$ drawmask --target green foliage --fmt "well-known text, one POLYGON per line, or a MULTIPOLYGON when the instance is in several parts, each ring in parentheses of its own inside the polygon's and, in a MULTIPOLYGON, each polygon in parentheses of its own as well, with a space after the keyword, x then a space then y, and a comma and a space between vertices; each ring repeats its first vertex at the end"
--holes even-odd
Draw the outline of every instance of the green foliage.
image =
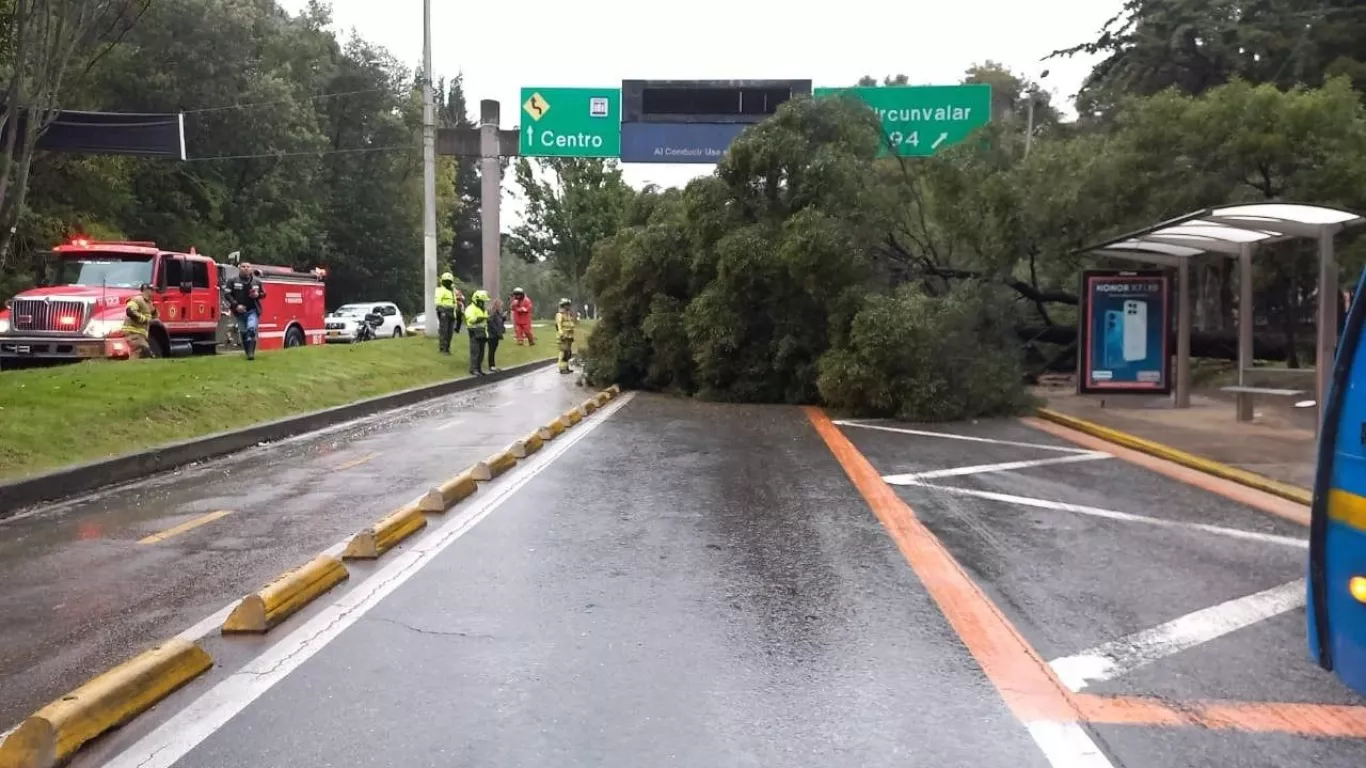
POLYGON ((825 404, 861 417, 892 417, 909 421, 933 422, 1015 414, 1027 408, 1031 401, 1025 388, 1018 341, 1014 337, 1014 317, 1006 310, 1010 303, 1003 287, 965 280, 940 297, 928 295, 919 287, 905 286, 889 296, 875 296, 856 317, 847 343, 827 353, 820 362, 819 390, 825 404))

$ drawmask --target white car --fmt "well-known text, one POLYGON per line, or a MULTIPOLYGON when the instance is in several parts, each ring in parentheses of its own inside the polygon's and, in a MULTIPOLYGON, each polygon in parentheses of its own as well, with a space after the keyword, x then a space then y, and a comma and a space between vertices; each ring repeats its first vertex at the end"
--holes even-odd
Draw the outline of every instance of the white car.
POLYGON ((343 305, 325 317, 325 340, 329 343, 350 343, 355 341, 357 333, 366 315, 372 313, 380 316, 384 322, 374 331, 377 338, 399 338, 405 334, 404 317, 393 302, 360 302, 343 305))

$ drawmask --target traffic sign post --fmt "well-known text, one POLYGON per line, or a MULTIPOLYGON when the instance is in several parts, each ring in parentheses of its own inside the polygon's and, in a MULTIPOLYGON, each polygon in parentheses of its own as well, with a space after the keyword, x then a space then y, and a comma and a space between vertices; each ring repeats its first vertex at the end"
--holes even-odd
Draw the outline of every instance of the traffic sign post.
POLYGON ((991 87, 985 83, 949 86, 911 86, 816 88, 812 94, 817 98, 838 95, 848 95, 858 98, 878 114, 887 140, 896 153, 904 157, 931 156, 939 150, 961 142, 974 130, 991 121, 991 87))
POLYGON ((521 122, 519 147, 520 155, 532 157, 593 157, 614 158, 620 155, 621 91, 614 88, 521 88, 521 122))

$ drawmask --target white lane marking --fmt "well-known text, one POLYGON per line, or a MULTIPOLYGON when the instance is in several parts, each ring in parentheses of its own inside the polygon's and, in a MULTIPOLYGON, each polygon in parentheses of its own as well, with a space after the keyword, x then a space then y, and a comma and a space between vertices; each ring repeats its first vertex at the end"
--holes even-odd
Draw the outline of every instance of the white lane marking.
POLYGON ((1206 524, 1170 520, 1085 506, 972 489, 914 483, 918 487, 962 495, 967 495, 1005 503, 1079 514, 1120 521, 1142 523, 1159 527, 1178 528, 1198 531, 1260 542, 1307 549, 1309 543, 1304 539, 1230 528, 1206 524))
POLYGON ((505 482, 499 481, 474 497, 474 503, 370 576, 243 667, 212 687, 189 705, 106 764, 106 768, 168 768, 328 644, 431 561, 500 506, 550 464, 632 399, 634 393, 624 393, 601 410, 598 417, 587 421, 556 439, 509 474, 505 482))
POLYGON ((1041 444, 997 439, 913 429, 894 427, 848 420, 836 420, 835 425, 847 426, 913 435, 1018 447, 1022 447, 1066 453, 1081 454, 1094 452, 1088 449, 1041 444))
POLYGON ((1061 681, 1076 693, 1092 683, 1113 679, 1158 660, 1212 640, 1301 606, 1305 601, 1305 582, 1301 579, 1268 590, 1238 598, 1182 616, 1158 626, 1100 645, 1077 654, 1052 661, 1050 665, 1061 681))
POLYGON ((1029 732, 1053 768, 1113 768, 1113 764, 1104 754, 1080 724, 1049 721, 1035 721, 1025 724, 1029 732))
POLYGON ((1026 468, 1100 460, 1113 458, 1109 453, 1096 452, 1045 459, 1018 461, 935 470, 923 472, 883 476, 883 481, 893 485, 913 485, 924 479, 928 479, 1007 471, 1026 468))
POLYGON ((444 431, 462 424, 464 420, 460 418, 456 418, 447 421, 432 428, 432 431, 444 431))

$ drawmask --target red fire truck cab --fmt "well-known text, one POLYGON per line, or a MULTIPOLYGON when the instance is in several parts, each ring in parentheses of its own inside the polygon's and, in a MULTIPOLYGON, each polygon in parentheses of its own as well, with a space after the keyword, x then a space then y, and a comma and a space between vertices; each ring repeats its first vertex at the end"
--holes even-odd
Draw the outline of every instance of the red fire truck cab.
MULTIPOLYGON (((26 291, 14 297, 0 313, 0 360, 127 358, 130 352, 122 328, 127 302, 144 282, 154 286, 153 303, 159 312, 148 336, 153 350, 159 357, 217 353, 220 347, 238 347, 235 322, 227 307, 220 286, 239 269, 237 264, 221 264, 191 249, 189 253, 167 252, 151 242, 94 241, 78 238, 52 249, 59 262, 55 284, 26 291)), ((260 351, 324 343, 325 270, 302 272, 286 267, 249 265, 266 287, 258 329, 260 351)))

